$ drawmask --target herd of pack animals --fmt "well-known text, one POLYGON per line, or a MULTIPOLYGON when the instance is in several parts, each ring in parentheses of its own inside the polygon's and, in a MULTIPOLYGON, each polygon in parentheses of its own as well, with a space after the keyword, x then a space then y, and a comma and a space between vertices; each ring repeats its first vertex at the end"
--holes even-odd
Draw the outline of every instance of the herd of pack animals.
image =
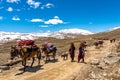
MULTIPOLYGON (((32 60, 31 67, 32 67, 36 57, 37 57, 38 61, 38 65, 40 65, 40 61, 43 56, 42 55, 44 52, 45 62, 45 63, 49 61, 50 57, 49 54, 52 53, 53 60, 55 60, 55 56, 56 56, 57 49, 55 45, 50 45, 48 48, 48 43, 45 43, 40 46, 42 47, 38 47, 38 46, 34 44, 34 41, 28 40, 26 40, 30 43, 26 43, 28 44, 21 42, 23 41, 19 41, 19 45, 18 43, 16 47, 16 45, 13 45, 11 46, 10 55, 12 61, 15 57, 21 58, 22 60, 22 64, 24 67, 23 71, 27 70, 26 69, 26 61, 31 58, 32 58, 32 60)), ((80 48, 78 48, 82 50, 80 51, 85 50, 81 53, 83 54, 79 54, 83 57, 81 57, 83 60, 84 63, 84 52, 87 50, 85 49, 87 46, 87 42, 85 41, 81 41, 80 44, 80 48)), ((94 45, 96 49, 98 49, 103 46, 104 40, 104 39, 102 40, 97 40, 92 44, 94 45)), ((68 51, 63 53, 62 55, 61 53, 61 57, 63 57, 63 60, 68 59, 68 55, 70 52, 71 61, 72 62, 73 57, 74 59, 74 55, 73 56, 71 55, 70 50, 70 48, 68 51)), ((114 39, 112 39, 111 38, 110 43, 112 43, 116 41, 115 37, 114 39)), ((73 45, 74 47, 74 43, 70 43, 73 45)), ((81 58, 78 58, 78 62, 80 59, 81 58)), ((74 52, 73 50, 73 55, 74 53, 74 52)))

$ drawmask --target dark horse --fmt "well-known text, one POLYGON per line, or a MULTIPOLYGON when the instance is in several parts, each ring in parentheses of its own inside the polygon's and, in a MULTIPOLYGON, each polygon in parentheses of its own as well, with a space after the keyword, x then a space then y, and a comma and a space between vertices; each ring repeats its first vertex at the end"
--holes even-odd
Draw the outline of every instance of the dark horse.
POLYGON ((116 41, 116 39, 114 38, 112 39, 110 39, 110 43, 112 43, 116 41))
POLYGON ((12 45, 11 47, 10 54, 10 58, 12 61, 15 57, 19 57, 18 52, 18 50, 15 44, 15 46, 12 45))
POLYGON ((97 49, 98 49, 103 46, 103 42, 104 44, 103 40, 99 40, 95 42, 94 43, 94 44, 96 48, 97 49))
POLYGON ((50 47, 46 46, 48 45, 42 44, 41 49, 44 54, 45 54, 45 59, 46 57, 45 63, 47 63, 48 58, 50 61, 50 55, 48 54, 52 53, 52 56, 55 61, 56 52, 57 50, 56 46, 52 45, 50 47))
POLYGON ((16 54, 18 56, 19 55, 20 56, 22 60, 22 64, 24 67, 24 72, 26 68, 26 63, 27 59, 33 58, 31 59, 33 59, 31 65, 32 68, 35 58, 35 55, 38 59, 38 65, 40 65, 41 53, 40 48, 37 46, 33 47, 27 46, 22 46, 18 48, 19 47, 13 46, 12 45, 11 50, 11 57, 13 58, 16 56, 12 56, 14 54, 16 54))

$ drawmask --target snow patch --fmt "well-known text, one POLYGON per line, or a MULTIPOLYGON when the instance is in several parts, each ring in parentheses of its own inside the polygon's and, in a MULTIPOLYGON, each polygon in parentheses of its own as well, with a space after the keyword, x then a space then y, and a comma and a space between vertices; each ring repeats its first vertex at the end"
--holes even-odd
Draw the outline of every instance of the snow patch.
POLYGON ((112 31, 120 28, 120 26, 116 27, 113 28, 108 30, 108 31, 112 31))

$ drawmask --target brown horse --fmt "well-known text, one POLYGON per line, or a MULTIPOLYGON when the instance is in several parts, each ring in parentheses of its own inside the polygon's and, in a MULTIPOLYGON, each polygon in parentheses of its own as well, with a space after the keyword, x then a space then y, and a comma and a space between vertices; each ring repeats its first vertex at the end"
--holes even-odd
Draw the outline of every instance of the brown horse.
POLYGON ((110 43, 112 43, 116 41, 116 39, 114 38, 112 39, 110 39, 110 43))
POLYGON ((41 54, 40 48, 36 46, 34 47, 23 46, 19 48, 15 46, 13 47, 11 47, 11 52, 12 50, 11 56, 13 52, 14 53, 18 55, 20 55, 20 56, 22 59, 22 64, 24 67, 24 72, 26 68, 26 63, 27 59, 33 58, 31 59, 33 59, 31 65, 32 68, 35 58, 36 55, 38 59, 38 66, 40 64, 41 54))
POLYGON ((103 46, 103 42, 104 44, 103 40, 99 40, 95 42, 94 43, 94 44, 96 48, 97 49, 103 46))
POLYGON ((46 46, 48 45, 42 44, 41 49, 44 54, 45 54, 45 59, 46 57, 45 63, 47 63, 47 60, 50 60, 50 55, 48 54, 52 53, 52 56, 54 60, 55 60, 55 59, 57 48, 53 45, 50 47, 46 46))

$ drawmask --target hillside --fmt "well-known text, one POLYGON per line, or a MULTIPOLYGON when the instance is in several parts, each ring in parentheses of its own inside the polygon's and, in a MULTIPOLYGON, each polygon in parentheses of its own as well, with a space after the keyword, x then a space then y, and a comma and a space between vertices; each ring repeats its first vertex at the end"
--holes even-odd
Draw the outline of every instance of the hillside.
POLYGON ((120 28, 116 29, 104 32, 98 33, 88 36, 88 37, 99 38, 107 38, 111 39, 112 38, 120 38, 120 28))

